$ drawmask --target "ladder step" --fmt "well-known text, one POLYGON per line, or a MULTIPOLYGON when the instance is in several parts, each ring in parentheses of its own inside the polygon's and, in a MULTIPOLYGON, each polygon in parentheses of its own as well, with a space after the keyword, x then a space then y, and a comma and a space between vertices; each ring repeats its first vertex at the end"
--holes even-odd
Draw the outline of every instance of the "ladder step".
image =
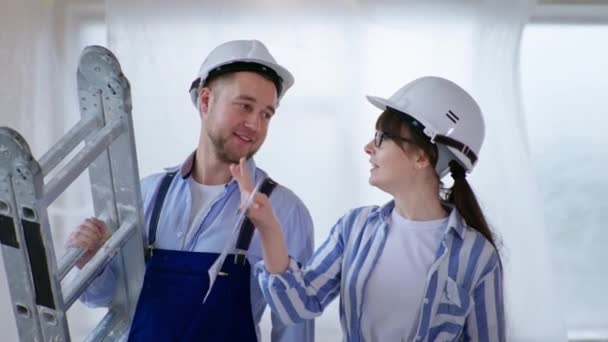
MULTIPOLYGON (((85 254, 86 250, 76 247, 69 247, 58 263, 57 272, 57 276, 59 277, 60 281, 64 279, 67 274, 71 271, 76 264, 79 259, 85 254)), ((99 215, 99 219, 105 222, 110 225, 111 219, 109 215, 105 212, 99 215)))
POLYGON ((107 313, 94 329, 88 335, 84 341, 87 342, 116 341, 125 333, 129 326, 129 320, 124 317, 124 315, 121 315, 113 309, 109 309, 107 313))
POLYGON ((46 187, 42 205, 47 206, 53 202, 103 151, 124 131, 124 122, 119 120, 110 123, 103 128, 99 133, 95 134, 91 140, 74 158, 49 181, 46 187))
POLYGON ((82 119, 73 127, 48 151, 41 157, 39 162, 44 176, 48 175, 66 156, 96 128, 99 118, 92 115, 82 119))
POLYGON ((76 247, 69 247, 66 252, 58 263, 58 267, 57 274, 62 281, 65 277, 72 269, 76 264, 79 259, 86 253, 86 250, 76 247))

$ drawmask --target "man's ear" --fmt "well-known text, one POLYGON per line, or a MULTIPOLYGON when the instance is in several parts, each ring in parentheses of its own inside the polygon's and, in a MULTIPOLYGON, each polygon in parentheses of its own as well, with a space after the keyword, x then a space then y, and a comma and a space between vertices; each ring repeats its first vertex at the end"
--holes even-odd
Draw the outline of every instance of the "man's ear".
POLYGON ((211 89, 207 87, 205 87, 200 91, 198 100, 199 106, 199 112, 201 116, 201 117, 206 116, 207 116, 209 108, 209 104, 211 103, 211 99, 212 93, 211 89))

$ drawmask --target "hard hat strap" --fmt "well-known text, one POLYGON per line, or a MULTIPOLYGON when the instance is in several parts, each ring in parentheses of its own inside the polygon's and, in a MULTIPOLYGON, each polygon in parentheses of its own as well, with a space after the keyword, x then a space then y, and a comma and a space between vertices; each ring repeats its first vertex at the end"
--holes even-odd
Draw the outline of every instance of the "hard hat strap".
MULTIPOLYGON (((256 62, 236 62, 220 66, 209 71, 208 75, 202 83, 203 87, 208 85, 212 81, 220 76, 232 73, 245 71, 252 72, 263 75, 273 82, 277 90, 277 94, 281 94, 283 79, 278 75, 276 71, 271 68, 256 62)), ((189 90, 190 93, 194 89, 198 89, 201 85, 201 78, 197 77, 192 83, 189 90)))
POLYGON ((282 78, 278 75, 276 71, 269 67, 255 62, 236 62, 220 66, 209 71, 208 75, 204 81, 203 86, 207 85, 214 79, 226 74, 238 72, 244 72, 244 71, 257 73, 265 76, 273 82, 277 89, 277 93, 280 94, 282 90, 282 78))
POLYGON ((471 164, 475 164, 478 159, 476 155, 469 147, 469 146, 461 142, 447 136, 441 135, 435 135, 434 141, 441 144, 452 147, 456 149, 465 155, 471 162, 471 164))

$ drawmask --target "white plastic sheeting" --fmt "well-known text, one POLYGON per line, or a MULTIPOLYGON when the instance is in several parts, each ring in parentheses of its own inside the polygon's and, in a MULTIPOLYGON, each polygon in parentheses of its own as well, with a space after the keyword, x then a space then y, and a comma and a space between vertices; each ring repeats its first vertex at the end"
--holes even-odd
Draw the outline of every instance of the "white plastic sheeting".
POLYGON ((475 88, 480 98, 480 104, 486 113, 487 127, 487 144, 484 151, 487 162, 479 165, 478 173, 472 178, 477 181, 476 188, 484 203, 490 222, 502 234, 505 247, 503 256, 507 271, 505 275, 510 337, 515 341, 565 341, 567 337, 563 317, 563 303, 558 299, 549 256, 549 246, 538 189, 530 161, 523 109, 520 96, 519 54, 521 35, 526 19, 525 13, 532 9, 526 1, 507 2, 501 1, 490 1, 483 7, 480 22, 479 40, 476 47, 475 76, 475 88))
POLYGON ((570 338, 582 340, 608 340, 608 297, 604 294, 608 287, 607 242, 608 203, 605 198, 608 191, 608 184, 605 174, 606 157, 608 153, 608 140, 605 135, 608 118, 606 106, 606 90, 608 86, 608 70, 605 65, 608 58, 608 46, 598 43, 608 35, 608 25, 584 25, 534 24, 526 28, 522 45, 522 85, 530 145, 531 163, 537 174, 542 196, 552 259, 555 265, 555 279, 570 338))

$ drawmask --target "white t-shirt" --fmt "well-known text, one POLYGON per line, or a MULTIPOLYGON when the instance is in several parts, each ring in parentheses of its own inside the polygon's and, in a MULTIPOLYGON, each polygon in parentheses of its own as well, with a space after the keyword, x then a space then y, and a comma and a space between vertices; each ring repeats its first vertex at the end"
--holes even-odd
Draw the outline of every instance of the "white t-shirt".
POLYGON ((188 229, 183 242, 182 247, 188 244, 196 232, 214 200, 224 191, 225 184, 215 185, 204 185, 197 182, 190 176, 188 180, 191 196, 191 210, 188 229))
POLYGON ((391 214, 385 245, 371 274, 364 294, 361 324, 362 331, 365 341, 405 341, 415 327, 424 295, 427 274, 434 261, 449 218, 429 221, 412 221, 401 217, 394 209, 391 214))

